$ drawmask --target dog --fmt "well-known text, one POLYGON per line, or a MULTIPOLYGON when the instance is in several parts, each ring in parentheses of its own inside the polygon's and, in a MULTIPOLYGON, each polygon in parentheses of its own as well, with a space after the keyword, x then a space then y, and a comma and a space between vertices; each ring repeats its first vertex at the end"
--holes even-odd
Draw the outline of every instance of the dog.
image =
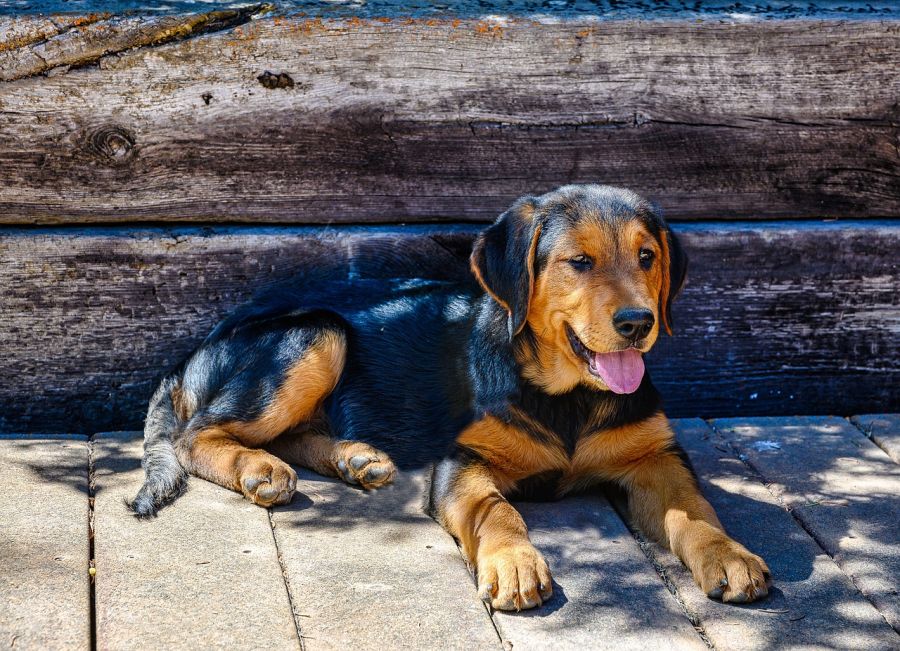
POLYGON ((237 491, 263 508, 290 502, 296 486, 295 464, 369 490, 390 483, 399 468, 433 464, 427 510, 457 541, 475 571, 479 596, 497 610, 519 610, 541 606, 553 593, 548 564, 529 540, 526 525, 509 500, 518 497, 559 497, 611 481, 625 490, 631 519, 642 533, 668 547, 683 561, 704 593, 727 602, 750 602, 766 596, 771 577, 766 562, 727 535, 710 504, 702 497, 683 451, 677 443, 642 360, 664 328, 671 335, 671 304, 684 283, 687 260, 678 240, 652 204, 631 191, 602 185, 570 185, 540 196, 522 197, 476 238, 470 260, 474 283, 456 284, 412 279, 344 282, 295 281, 268 291, 221 322, 189 358, 163 379, 151 400, 145 426, 145 482, 129 507, 140 517, 151 516, 184 492, 188 473, 237 491))

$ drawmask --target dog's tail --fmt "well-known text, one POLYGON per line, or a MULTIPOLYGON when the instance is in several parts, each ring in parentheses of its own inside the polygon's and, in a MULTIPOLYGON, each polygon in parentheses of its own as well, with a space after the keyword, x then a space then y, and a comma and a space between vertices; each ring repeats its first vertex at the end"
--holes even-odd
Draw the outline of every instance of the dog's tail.
POLYGON ((145 518, 155 516, 158 510, 174 501, 185 492, 187 484, 187 473, 178 460, 173 442, 173 436, 180 431, 182 424, 176 414, 171 391, 178 386, 179 378, 176 373, 164 379, 151 399, 144 430, 144 450, 142 463, 145 473, 145 481, 133 500, 125 502, 138 518, 145 518))

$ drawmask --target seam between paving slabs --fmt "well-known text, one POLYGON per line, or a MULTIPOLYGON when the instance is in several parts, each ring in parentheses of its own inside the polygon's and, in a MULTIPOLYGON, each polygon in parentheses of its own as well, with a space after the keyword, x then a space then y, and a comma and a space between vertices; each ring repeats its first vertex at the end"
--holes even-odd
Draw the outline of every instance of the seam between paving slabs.
POLYGON ((96 592, 95 588, 96 572, 94 533, 95 529, 95 483, 94 434, 87 439, 88 451, 88 513, 89 577, 89 640, 92 651, 97 648, 97 633, 96 592))
POLYGON ((717 649, 704 629, 699 616, 691 610, 679 595, 677 587, 668 576, 663 566, 658 560, 653 550, 652 543, 648 542, 641 532, 632 526, 628 519, 624 504, 613 495, 607 492, 606 496, 608 501, 635 541, 640 549, 678 605, 681 610, 705 645, 710 649, 717 649))
POLYGON ((275 530, 277 526, 271 509, 267 509, 267 514, 270 526, 273 542, 275 546, 277 559, 282 576, 294 623, 298 641, 301 651, 306 651, 300 618, 302 615, 298 611, 286 568, 275 530))
MULTIPOLYGON (((513 643, 505 639, 502 632, 502 627, 498 621, 494 618, 494 612, 489 603, 482 601, 485 612, 497 636, 501 648, 505 651, 511 651, 513 647, 513 643)), ((458 541, 450 535, 458 554, 461 562, 463 563, 472 582, 473 590, 477 593, 478 588, 477 581, 477 577, 473 566, 468 562, 458 541)), ((438 522, 432 518, 436 524, 438 522)), ((440 530, 444 531, 443 526, 440 530)))
POLYGON ((843 418, 872 443, 884 452, 892 462, 894 460, 887 448, 880 443, 872 434, 872 428, 871 424, 868 428, 863 427, 860 423, 854 421, 849 418, 843 418))
POLYGON ((823 542, 799 515, 785 503, 781 496, 771 488, 772 484, 758 468, 752 464, 748 457, 742 454, 734 444, 722 434, 713 421, 709 420, 704 420, 720 441, 727 445, 732 454, 751 471, 782 508, 791 516, 798 525, 837 566, 845 577, 849 580, 859 594, 869 602, 889 628, 896 630, 887 620, 885 616, 868 594, 861 590, 853 576, 847 573, 841 561, 830 553, 823 542))
MULTIPOLYGON (((505 651, 511 651, 513 648, 513 643, 505 638, 502 631, 502 626, 498 620, 494 617, 494 611, 489 603, 482 600, 482 604, 486 614, 496 634, 501 647, 505 651)), ((472 565, 468 562, 458 541, 454 537, 453 541, 459 555, 460 560, 465 566, 468 574, 472 582, 473 589, 477 595, 478 588, 476 572, 472 565)))

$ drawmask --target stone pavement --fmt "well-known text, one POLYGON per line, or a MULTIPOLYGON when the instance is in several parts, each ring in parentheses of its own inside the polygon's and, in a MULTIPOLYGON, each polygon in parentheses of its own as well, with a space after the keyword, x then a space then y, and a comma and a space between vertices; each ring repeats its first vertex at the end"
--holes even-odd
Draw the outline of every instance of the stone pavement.
POLYGON ((140 485, 140 433, 125 432, 80 436, 0 435, 0 485, 7 497, 0 507, 0 648, 25 649, 395 649, 814 649, 900 649, 900 466, 897 462, 900 416, 868 415, 850 418, 769 418, 673 421, 679 438, 692 459, 702 488, 731 534, 767 559, 776 580, 768 600, 747 606, 724 605, 704 597, 677 558, 627 528, 618 496, 586 495, 555 502, 519 504, 536 545, 544 552, 554 573, 555 595, 542 609, 520 613, 489 612, 476 596, 473 580, 452 539, 420 510, 425 481, 423 473, 406 474, 390 487, 369 494, 304 471, 292 504, 266 512, 226 490, 194 478, 186 495, 151 522, 132 519, 122 503, 140 485))

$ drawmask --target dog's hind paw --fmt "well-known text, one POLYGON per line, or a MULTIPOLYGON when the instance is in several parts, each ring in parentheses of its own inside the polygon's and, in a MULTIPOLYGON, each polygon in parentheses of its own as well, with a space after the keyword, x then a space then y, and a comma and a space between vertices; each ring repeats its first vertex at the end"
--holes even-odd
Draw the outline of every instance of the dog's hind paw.
POLYGON ((288 464, 265 452, 254 450, 253 455, 243 466, 240 477, 240 490, 247 499, 260 506, 267 507, 286 504, 290 502, 296 489, 297 477, 296 473, 288 464))
POLYGON ((347 442, 337 448, 336 452, 335 467, 339 477, 350 484, 359 486, 368 490, 381 487, 391 482, 396 474, 396 467, 388 456, 368 444, 357 442, 347 442))

